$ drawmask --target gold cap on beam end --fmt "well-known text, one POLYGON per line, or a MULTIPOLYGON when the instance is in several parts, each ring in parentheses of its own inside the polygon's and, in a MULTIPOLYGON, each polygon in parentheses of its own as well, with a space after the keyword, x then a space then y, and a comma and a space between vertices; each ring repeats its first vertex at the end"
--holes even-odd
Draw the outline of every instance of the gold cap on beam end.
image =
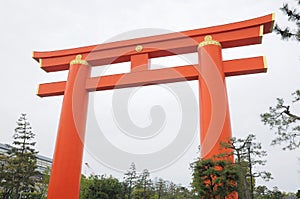
POLYGON ((267 72, 268 68, 266 57, 267 56, 263 56, 263 61, 265 72, 267 72))

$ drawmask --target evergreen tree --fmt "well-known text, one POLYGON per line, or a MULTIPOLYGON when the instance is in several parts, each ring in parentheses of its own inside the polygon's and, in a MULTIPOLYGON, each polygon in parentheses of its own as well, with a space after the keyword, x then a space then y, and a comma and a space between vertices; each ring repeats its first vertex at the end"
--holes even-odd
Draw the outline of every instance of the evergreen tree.
POLYGON ((191 199, 195 198, 193 194, 190 190, 183 186, 179 185, 177 185, 176 192, 176 199, 191 199))
POLYGON ((99 199, 97 198, 106 199, 116 199, 120 198, 122 186, 118 179, 115 178, 111 176, 110 177, 106 177, 102 175, 103 176, 90 176, 88 179, 84 176, 82 176, 81 181, 81 187, 80 198, 83 199, 99 199))
POLYGON ((134 188, 133 194, 133 198, 139 199, 140 198, 146 199, 150 199, 150 197, 152 193, 152 182, 150 178, 150 174, 148 170, 146 169, 145 168, 139 177, 136 183, 135 190, 134 188))
POLYGON ((298 199, 299 197, 300 199, 300 189, 298 190, 297 191, 296 195, 298 199))
POLYGON ((17 122, 17 127, 15 128, 15 132, 13 136, 13 143, 11 148, 9 149, 7 157, 6 162, 3 168, 5 173, 2 182, 3 193, 2 194, 2 198, 14 198, 16 199, 22 197, 29 198, 32 193, 35 189, 35 183, 39 181, 38 176, 38 172, 36 172, 36 154, 38 153, 34 148, 35 144, 36 143, 32 141, 36 135, 32 132, 30 124, 27 119, 25 114, 21 114, 21 115, 17 122))
POLYGON ((193 171, 193 176, 192 187, 198 198, 224 199, 231 194, 237 190, 238 172, 234 164, 228 161, 223 160, 201 159, 191 164, 193 171))
POLYGON ((289 149, 290 150, 294 150, 300 146, 300 116, 295 114, 292 109, 292 105, 300 102, 300 90, 298 90, 292 94, 294 98, 293 104, 289 105, 285 104, 284 100, 281 98, 277 98, 277 103, 275 107, 270 107, 268 112, 261 114, 261 119, 264 124, 269 126, 270 128, 275 130, 276 138, 272 140, 271 145, 284 144, 283 150, 289 149))
POLYGON ((0 167, 1 165, 0 170, 1 168, 0 173, 0 198, 3 198, 4 196, 4 186, 6 182, 5 179, 7 179, 7 178, 6 174, 7 175, 5 170, 7 169, 5 168, 7 163, 7 156, 3 154, 0 153, 0 165, 1 163, 0 167))
POLYGON ((36 191, 39 199, 45 199, 47 198, 48 190, 48 186, 50 178, 51 169, 50 167, 46 167, 48 168, 42 173, 42 177, 40 181, 36 184, 36 191))
MULTIPOLYGON (((295 7, 294 9, 289 6, 289 4, 285 3, 280 9, 282 10, 285 15, 287 15, 289 21, 293 22, 295 24, 295 28, 290 29, 292 28, 289 27, 281 28, 280 25, 276 24, 274 30, 276 33, 280 34, 283 39, 288 39, 292 38, 297 40, 300 41, 300 13, 295 7), (295 29, 297 30, 293 30, 293 29, 295 29)), ((297 1, 298 6, 300 6, 300 1, 298 0, 297 1)))
MULTIPOLYGON (((286 196, 290 195, 290 194, 286 194, 280 191, 279 191, 277 187, 274 187, 273 190, 269 190, 266 186, 258 186, 255 191, 255 197, 253 198, 258 199, 281 199, 285 196, 286 196)), ((291 196, 295 196, 294 195, 292 192, 291 195, 291 196)))
POLYGON ((267 181, 272 178, 270 172, 262 171, 258 170, 250 173, 250 167, 254 168, 260 165, 261 166, 265 165, 266 161, 262 158, 267 155, 266 151, 262 150, 261 143, 255 142, 255 135, 251 134, 245 139, 238 139, 234 137, 226 143, 221 143, 221 147, 226 148, 232 149, 232 154, 225 153, 218 155, 218 157, 235 156, 235 165, 239 172, 238 190, 239 196, 244 199, 251 198, 251 189, 250 191, 251 183, 251 177, 253 180, 252 188, 255 184, 255 178, 261 178, 267 181), (249 160, 249 156, 251 156, 251 165, 249 160), (247 146, 247 144, 251 144, 251 146, 247 146))
POLYGON ((176 199, 177 198, 176 195, 176 191, 177 187, 176 184, 171 181, 172 182, 168 182, 167 185, 167 190, 168 198, 172 199, 176 199))
POLYGON ((136 184, 138 178, 135 165, 136 164, 132 163, 128 171, 124 174, 123 189, 125 193, 125 197, 126 199, 130 199, 132 198, 131 196, 136 184))
POLYGON ((167 189, 166 181, 161 178, 157 179, 159 180, 156 179, 154 185, 155 194, 157 195, 157 199, 161 199, 166 195, 167 189))
MULTIPOLYGON (((277 104, 274 106, 269 108, 269 111, 261 115, 261 119, 264 124, 269 126, 271 129, 275 129, 276 138, 272 141, 272 145, 285 143, 283 150, 287 149, 294 150, 300 146, 300 124, 299 126, 300 116, 295 114, 295 110, 292 110, 292 106, 285 103, 282 98, 277 98, 277 104)), ((300 11, 299 13, 300 1, 296 0, 298 8, 292 8, 289 4, 285 3, 282 8, 280 8, 287 17, 289 21, 294 22, 295 27, 291 26, 289 27, 281 28, 280 25, 276 24, 274 30, 276 33, 280 34, 283 39, 288 39, 292 38, 300 42, 300 11)), ((299 103, 300 99, 300 90, 296 90, 292 95, 295 97, 293 103, 299 103)))

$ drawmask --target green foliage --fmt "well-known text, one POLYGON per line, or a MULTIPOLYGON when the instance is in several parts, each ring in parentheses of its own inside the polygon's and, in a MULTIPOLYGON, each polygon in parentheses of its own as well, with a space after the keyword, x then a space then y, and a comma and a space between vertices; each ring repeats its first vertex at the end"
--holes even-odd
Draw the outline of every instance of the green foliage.
MULTIPOLYGON (((288 27, 282 28, 277 24, 275 25, 274 30, 277 34, 280 34, 283 39, 288 39, 292 38, 297 40, 300 41, 300 15, 299 11, 295 8, 292 8, 288 5, 290 4, 285 3, 280 9, 282 10, 285 15, 287 15, 289 21, 293 22, 295 26, 295 29, 294 27, 292 28, 288 27)), ((300 1, 297 1, 298 5, 299 7, 300 5, 300 1)))
MULTIPOLYGON (((249 168, 249 152, 250 154, 251 162, 251 166, 255 168, 257 166, 264 166, 266 162, 266 160, 262 159, 268 154, 262 148, 261 143, 257 142, 256 141, 256 136, 253 134, 249 134, 245 139, 241 138, 238 138, 238 139, 234 137, 226 143, 221 143, 221 147, 232 149, 232 153, 231 154, 225 153, 219 155, 218 157, 225 157, 229 155, 234 155, 236 159, 235 162, 239 167, 248 168, 249 168), (246 145, 250 143, 250 148, 248 149, 246 145)), ((271 179, 271 174, 267 172, 263 171, 254 171, 253 173, 253 177, 260 177, 265 180, 267 181, 271 179)))
POLYGON ((13 145, 9 150, 8 153, 4 159, 5 163, 2 167, 1 172, 1 180, 2 194, 2 198, 19 198, 22 194, 22 196, 35 197, 34 195, 40 194, 36 192, 36 184, 41 181, 39 174, 36 170, 36 154, 38 153, 34 148, 35 142, 32 141, 36 135, 32 132, 30 124, 27 119, 25 114, 21 114, 21 115, 17 122, 17 126, 15 129, 13 145))
POLYGON ((37 183, 36 183, 35 187, 36 185, 36 190, 39 194, 39 199, 45 199, 47 198, 48 190, 48 184, 49 184, 51 168, 48 167, 44 172, 42 177, 42 180, 37 183))
POLYGON ((118 179, 112 177, 112 176, 108 177, 102 176, 89 176, 91 177, 87 178, 84 176, 82 176, 81 181, 81 187, 80 198, 83 199, 96 199, 100 198, 107 199, 117 199, 121 197, 122 186, 118 179))
POLYGON ((193 177, 192 186, 194 191, 200 199, 201 197, 206 198, 213 198, 211 199, 220 198, 224 198, 234 192, 238 190, 237 183, 239 179, 238 171, 235 165, 230 162, 223 160, 201 159, 191 164, 193 171, 193 177))
POLYGON ((135 165, 136 164, 132 163, 128 171, 124 175, 124 181, 122 182, 123 186, 123 191, 122 198, 127 199, 184 199, 188 199, 193 198, 192 192, 186 188, 182 186, 177 185, 172 182, 166 181, 161 178, 157 179, 153 182, 150 178, 150 172, 145 168, 142 173, 138 175, 136 171, 135 165))
MULTIPOLYGON (((279 191, 277 187, 274 187, 273 190, 269 190, 266 186, 259 186, 255 189, 255 193, 254 198, 257 199, 281 199, 285 196, 289 195, 291 194, 286 194, 280 191, 279 191)), ((292 195, 294 195, 293 193, 292 195)))
POLYGON ((296 194, 296 197, 299 198, 300 198, 300 189, 299 189, 296 194))
POLYGON ((132 163, 129 169, 124 175, 123 190, 125 198, 130 199, 132 198, 131 195, 137 182, 138 176, 136 170, 135 164, 133 163, 132 163))
POLYGON ((176 191, 176 199, 190 199, 195 198, 192 192, 185 187, 181 186, 177 186, 176 191))
POLYGON ((255 198, 258 199, 268 199, 269 197, 269 191, 267 187, 265 186, 257 186, 255 190, 255 198))
POLYGON ((255 187, 255 178, 261 178, 266 181, 272 179, 270 172, 260 170, 256 167, 265 165, 266 161, 262 158, 267 156, 266 151, 262 150, 261 143, 255 142, 256 138, 254 134, 250 134, 244 139, 240 138, 238 139, 234 137, 227 142, 221 143, 221 148, 232 149, 230 153, 226 152, 219 155, 216 157, 222 157, 222 158, 234 155, 235 159, 235 164, 238 171, 239 176, 238 187, 238 193, 241 198, 246 199, 251 197, 251 189, 250 191, 251 183, 251 178, 253 179, 252 183, 252 187, 255 187), (249 157, 251 161, 251 165, 249 161, 249 157))
POLYGON ((154 184, 154 189, 157 196, 157 199, 160 199, 164 197, 165 195, 166 197, 167 192, 167 188, 166 181, 165 181, 161 178, 159 178, 154 184))
MULTIPOLYGON (((281 98, 277 98, 277 102, 276 106, 269 108, 269 112, 261 114, 261 118, 265 125, 269 125, 270 129, 276 129, 275 133, 277 137, 272 141, 271 145, 280 144, 284 144, 283 149, 287 149, 294 150, 300 146, 300 127, 299 123, 300 119, 300 116, 295 114, 291 110, 291 106, 285 104, 284 100, 281 98)), ((291 8, 290 4, 285 3, 282 8, 280 8, 287 17, 289 21, 294 22, 295 27, 290 27, 280 28, 278 24, 275 25, 274 31, 282 36, 283 39, 288 39, 293 38, 300 42, 300 11, 296 8, 291 8)), ((293 93, 294 99, 293 103, 299 102, 300 98, 300 90, 293 93)), ((297 5, 299 9, 300 4, 300 0, 297 0, 297 5)))
POLYGON ((139 179, 137 180, 135 188, 132 194, 134 196, 131 198, 137 198, 150 199, 150 196, 151 198, 153 188, 152 187, 152 182, 150 178, 150 174, 148 170, 146 168, 141 174, 139 177, 139 179))
POLYGON ((194 198, 193 193, 185 187, 176 185, 172 182, 166 181, 161 178, 157 179, 154 181, 151 180, 149 171, 146 169, 140 174, 138 175, 135 168, 135 164, 131 164, 130 168, 128 169, 124 175, 124 180, 125 181, 121 182, 117 179, 110 176, 109 178, 102 176, 91 176, 87 178, 83 175, 81 176, 80 197, 82 199, 91 199, 98 198, 105 199, 107 198, 112 199, 116 198, 121 199, 181 199, 190 199, 194 198), (129 184, 131 184, 131 188, 129 188, 129 184))
POLYGON ((270 126, 270 129, 275 130, 276 139, 272 140, 272 145, 280 144, 284 144, 283 149, 286 150, 286 149, 293 150, 300 146, 300 116, 296 115, 292 110, 292 104, 299 103, 300 99, 300 90, 298 90, 292 94, 294 98, 291 105, 286 105, 282 98, 277 98, 277 104, 273 107, 269 107, 269 111, 267 113, 261 114, 261 119, 264 124, 270 126))

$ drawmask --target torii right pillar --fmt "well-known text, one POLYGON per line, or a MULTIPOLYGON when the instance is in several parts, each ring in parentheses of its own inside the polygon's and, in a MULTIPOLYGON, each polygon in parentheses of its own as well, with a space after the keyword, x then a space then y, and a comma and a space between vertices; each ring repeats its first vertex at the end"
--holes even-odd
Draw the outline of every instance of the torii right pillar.
MULTIPOLYGON (((200 118, 201 158, 207 159, 208 158, 214 158, 214 156, 221 153, 220 146, 220 142, 226 142, 232 138, 228 102, 225 80, 225 74, 223 68, 222 51, 222 47, 219 41, 215 40, 209 35, 198 45, 198 50, 199 64, 198 68, 199 72, 200 118)), ((234 160, 233 156, 229 156, 229 160, 233 162, 234 160)), ((222 149, 222 153, 226 152, 226 150, 222 149)))
MULTIPOLYGON (((223 68, 222 51, 222 47, 219 41, 213 40, 210 34, 203 39, 205 40, 198 45, 198 54, 199 64, 198 68, 199 74, 198 78, 199 82, 200 116, 200 136, 201 158, 205 159, 212 158, 221 153, 232 152, 231 149, 220 149, 220 142, 226 142, 232 138, 227 92, 225 80, 225 74, 223 68)), ((226 198, 238 199, 238 193, 232 193, 226 198)), ((234 163, 234 158, 231 154, 227 159, 228 160, 234 163)))

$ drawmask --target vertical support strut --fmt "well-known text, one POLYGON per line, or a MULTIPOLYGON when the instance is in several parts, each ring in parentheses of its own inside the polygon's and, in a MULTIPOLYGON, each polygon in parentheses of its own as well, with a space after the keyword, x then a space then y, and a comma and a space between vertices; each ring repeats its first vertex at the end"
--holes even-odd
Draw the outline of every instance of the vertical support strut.
POLYGON ((131 56, 131 71, 134 72, 149 70, 149 55, 146 53, 142 54, 134 55, 131 56))
MULTIPOLYGON (((226 142, 232 138, 230 122, 228 103, 225 80, 225 75, 223 70, 222 49, 221 44, 210 36, 206 36, 204 41, 200 43, 198 47, 199 67, 199 78, 200 120, 201 158, 214 158, 214 155, 220 154, 222 151, 224 154, 224 149, 220 151, 220 142, 226 142)), ((233 162, 233 156, 228 159, 233 162)))
POLYGON ((81 60, 81 55, 77 55, 75 60, 71 61, 69 71, 68 78, 65 90, 60 119, 57 136, 53 162, 48 191, 48 199, 69 198, 79 198, 80 188, 81 167, 85 133, 85 129, 87 113, 88 93, 85 87, 87 78, 90 77, 90 66, 85 60, 81 60))

